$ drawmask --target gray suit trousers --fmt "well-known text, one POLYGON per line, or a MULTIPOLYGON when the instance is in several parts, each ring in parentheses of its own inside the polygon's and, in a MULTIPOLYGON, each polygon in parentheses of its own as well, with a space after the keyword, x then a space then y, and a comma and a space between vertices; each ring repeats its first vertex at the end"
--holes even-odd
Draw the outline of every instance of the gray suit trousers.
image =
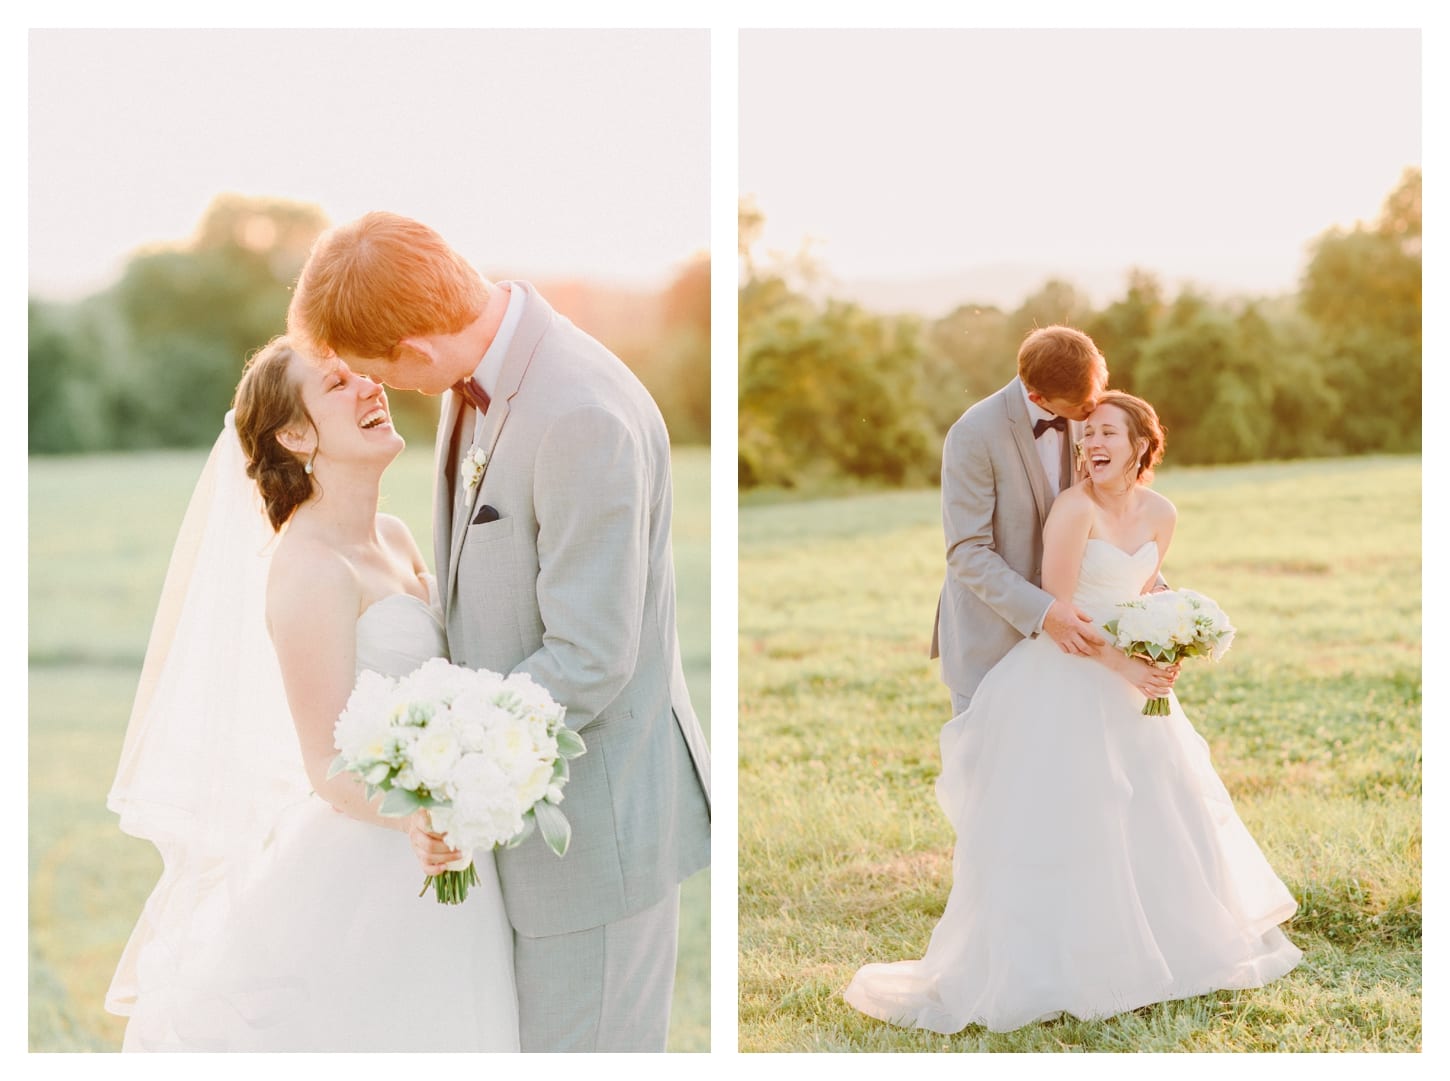
POLYGON ((677 885, 659 903, 609 924, 574 932, 534 938, 515 933, 515 970, 518 989, 521 1050, 603 1052, 665 1050, 677 954, 680 891, 677 885))

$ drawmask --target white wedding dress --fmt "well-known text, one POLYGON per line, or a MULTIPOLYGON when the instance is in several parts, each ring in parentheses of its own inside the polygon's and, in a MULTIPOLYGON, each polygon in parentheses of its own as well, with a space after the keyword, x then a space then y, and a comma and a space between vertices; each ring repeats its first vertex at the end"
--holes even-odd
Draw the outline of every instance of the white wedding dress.
MULTIPOLYGON (((1087 1020, 1210 991, 1260 986, 1290 971, 1303 956, 1278 928, 1297 908, 1238 817, 1199 737, 1176 702, 1169 717, 1141 716, 1144 696, 1095 660, 1063 654, 1048 637, 1021 641, 984 679, 967 709, 941 731, 942 770, 936 793, 956 832, 951 895, 922 960, 863 966, 844 993, 851 1006, 885 1021, 949 1034, 973 1024, 1004 1032, 1063 1013, 1087 1020)), ((1130 554, 1096 537, 1087 542, 1074 602, 1100 624, 1112 618, 1115 603, 1136 596, 1158 561, 1154 541, 1130 554)))
MULTIPOLYGON (((248 862, 247 880, 232 898, 217 897, 212 910, 204 903, 182 920, 166 918, 166 877, 147 906, 158 910, 144 934, 139 930, 111 993, 130 1015, 124 1050, 391 1051, 514 1051, 519 1045, 512 940, 491 851, 474 857, 480 881, 461 905, 451 906, 418 896, 424 877, 405 834, 345 817, 311 794, 282 811, 263 853, 248 862)), ((402 676, 430 658, 447 654, 438 604, 398 593, 372 604, 357 621, 357 667, 402 676)))

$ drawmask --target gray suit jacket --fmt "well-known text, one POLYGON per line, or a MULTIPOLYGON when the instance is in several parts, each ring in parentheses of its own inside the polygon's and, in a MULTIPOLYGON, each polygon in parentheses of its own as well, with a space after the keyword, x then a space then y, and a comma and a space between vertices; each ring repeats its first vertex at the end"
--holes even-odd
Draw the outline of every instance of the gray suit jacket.
POLYGON ((555 312, 528 283, 513 283, 528 296, 479 438, 488 456, 481 482, 459 493, 455 466, 459 439, 472 440, 472 431, 456 434, 461 403, 451 391, 444 398, 438 438, 434 536, 452 661, 502 672, 525 671, 567 707, 567 723, 582 734, 588 751, 573 761, 562 807, 572 826, 572 841, 564 858, 555 857, 536 834, 518 848, 496 853, 506 907, 515 931, 530 937, 561 934, 607 923, 659 901, 672 886, 709 863, 709 753, 685 685, 676 630, 675 587, 670 535, 672 498, 668 434, 654 400, 618 358, 555 312), (454 535, 454 498, 466 502, 466 527, 454 535))
MULTIPOLYGON (((983 676, 1018 642, 1033 633, 1053 598, 1041 588, 1042 530, 1054 496, 1038 455, 1020 380, 1016 380, 969 408, 950 429, 944 447, 941 487, 947 571, 938 606, 930 656, 941 656, 941 679, 957 694, 970 698, 983 676)), ((1063 443, 1063 468, 1071 475, 1072 444, 1081 438, 1081 425, 1072 421, 1063 443)))

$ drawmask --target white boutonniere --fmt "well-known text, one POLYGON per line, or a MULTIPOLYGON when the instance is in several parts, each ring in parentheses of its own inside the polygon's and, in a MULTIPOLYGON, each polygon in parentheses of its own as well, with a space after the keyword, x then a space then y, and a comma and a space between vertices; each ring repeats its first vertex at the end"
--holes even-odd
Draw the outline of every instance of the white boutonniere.
POLYGON ((486 451, 475 443, 470 448, 463 462, 463 470, 467 493, 471 494, 482 478, 488 459, 486 451))

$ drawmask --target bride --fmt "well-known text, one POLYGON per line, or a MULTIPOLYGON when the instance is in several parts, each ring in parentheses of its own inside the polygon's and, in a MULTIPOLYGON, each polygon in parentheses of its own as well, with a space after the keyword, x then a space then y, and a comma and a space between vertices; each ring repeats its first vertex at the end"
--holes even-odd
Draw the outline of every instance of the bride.
POLYGON ((105 1005, 128 1017, 124 1050, 518 1050, 512 943, 491 852, 474 855, 480 882, 457 907, 417 897, 426 860, 410 848, 408 819, 381 816, 351 774, 328 778, 334 725, 362 669, 399 677, 447 650, 434 584, 404 523, 378 511, 380 475, 405 445, 392 426, 383 388, 337 361, 314 362, 279 337, 252 358, 184 521, 161 601, 110 805, 126 831, 157 844, 164 869, 121 959, 105 1005))
MULTIPOLYGON (((1107 646, 1093 658, 1065 654, 1046 636, 1020 641, 986 676, 966 709, 943 728, 937 795, 956 832, 952 891, 923 959, 860 968, 845 991, 846 1001, 873 1018, 950 1034, 975 1023, 1000 1032, 1065 1013, 1088 1020, 1219 989, 1258 987, 1289 972, 1303 956, 1278 928, 1297 907, 1237 816, 1205 745, 1173 698, 1171 716, 1143 717, 1136 661, 1107 646)), ((1085 423, 1083 447, 1089 476, 1055 500, 1044 530, 1043 588, 1106 623, 1118 603, 1152 589, 1172 535, 1177 513, 1170 502, 1144 485, 1162 455, 1163 432, 1151 405, 1122 392, 1107 392, 1085 423)))

